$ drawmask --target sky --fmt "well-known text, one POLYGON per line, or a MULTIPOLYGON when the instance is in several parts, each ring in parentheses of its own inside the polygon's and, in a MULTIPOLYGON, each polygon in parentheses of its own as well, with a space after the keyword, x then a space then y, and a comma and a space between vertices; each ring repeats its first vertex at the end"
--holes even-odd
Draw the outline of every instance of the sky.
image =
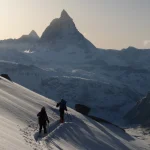
POLYGON ((0 39, 17 38, 24 34, 29 34, 30 30, 35 30, 40 37, 45 29, 50 23, 54 18, 59 18, 62 10, 65 9, 68 13, 73 19, 79 31, 98 48, 111 49, 119 49, 126 48, 132 46, 139 48, 150 48, 150 0, 0 0, 0 39))

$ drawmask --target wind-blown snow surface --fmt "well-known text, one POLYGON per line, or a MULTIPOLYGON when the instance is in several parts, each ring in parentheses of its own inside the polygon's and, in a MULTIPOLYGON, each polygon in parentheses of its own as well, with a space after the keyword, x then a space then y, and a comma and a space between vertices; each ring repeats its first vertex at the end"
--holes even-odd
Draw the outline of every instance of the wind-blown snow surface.
POLYGON ((55 102, 51 100, 37 94, 17 84, 2 78, 0 78, 0 140, 0 149, 7 150, 30 150, 34 149, 41 150, 51 149, 66 150, 78 150, 76 149, 88 150, 92 149, 93 150, 103 149, 108 150, 139 150, 143 149, 147 150, 149 149, 148 144, 141 140, 134 138, 118 128, 108 124, 101 124, 87 118, 71 109, 68 109, 68 115, 66 115, 66 122, 63 124, 59 124, 58 121, 59 118, 58 111, 55 107, 55 102), (37 119, 36 115, 42 106, 46 107, 50 122, 48 133, 45 137, 37 139, 37 119))

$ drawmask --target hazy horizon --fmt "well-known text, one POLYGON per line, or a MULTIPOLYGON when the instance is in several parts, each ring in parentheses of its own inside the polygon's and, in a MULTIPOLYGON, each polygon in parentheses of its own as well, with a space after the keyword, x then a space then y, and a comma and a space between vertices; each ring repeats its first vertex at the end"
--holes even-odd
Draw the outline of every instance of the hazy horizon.
POLYGON ((149 7, 150 9, 150 0, 144 0, 143 1, 137 0, 125 0, 121 1, 117 0, 92 0, 94 1, 86 0, 75 0, 77 1, 69 0, 51 0, 42 0, 44 1, 36 0, 0 0, 0 16, 1 20, 0 29, 0 40, 11 38, 18 38, 25 34, 29 34, 33 30, 35 30, 39 36, 40 36, 53 19, 60 17, 61 12, 64 8, 73 19, 79 31, 98 48, 113 49, 120 49, 132 46, 139 48, 150 48, 150 22, 149 18, 150 14, 149 7))

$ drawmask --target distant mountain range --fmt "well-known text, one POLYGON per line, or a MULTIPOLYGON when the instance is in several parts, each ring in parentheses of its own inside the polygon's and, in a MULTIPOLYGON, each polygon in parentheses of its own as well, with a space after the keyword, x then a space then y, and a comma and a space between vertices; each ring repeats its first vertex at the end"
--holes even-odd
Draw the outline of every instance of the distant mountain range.
POLYGON ((19 38, 17 39, 9 39, 1 40, 0 43, 7 42, 5 43, 9 42, 7 43, 12 42, 37 42, 40 38, 34 30, 33 30, 27 35, 23 35, 19 38))

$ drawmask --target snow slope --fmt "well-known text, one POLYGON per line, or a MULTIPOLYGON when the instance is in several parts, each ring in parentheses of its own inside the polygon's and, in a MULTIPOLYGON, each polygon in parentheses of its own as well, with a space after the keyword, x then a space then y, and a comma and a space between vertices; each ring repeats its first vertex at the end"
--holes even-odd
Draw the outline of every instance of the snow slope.
POLYGON ((103 149, 108 150, 139 150, 143 149, 148 150, 149 148, 148 144, 145 142, 132 137, 120 129, 111 125, 102 123, 102 124, 96 122, 88 118, 87 118, 71 109, 68 109, 68 115, 66 115, 66 121, 63 125, 58 123, 59 116, 58 111, 55 107, 56 103, 53 101, 37 94, 17 84, 2 78, 0 78, 0 120, 1 118, 0 127, 0 149, 7 150, 37 150, 56 149, 61 150, 65 149, 70 150, 78 150, 76 149, 88 150, 92 149, 93 150, 103 149), (46 107, 50 122, 48 130, 48 135, 42 138, 37 138, 38 133, 37 128, 37 119, 36 115, 42 106, 46 107))

